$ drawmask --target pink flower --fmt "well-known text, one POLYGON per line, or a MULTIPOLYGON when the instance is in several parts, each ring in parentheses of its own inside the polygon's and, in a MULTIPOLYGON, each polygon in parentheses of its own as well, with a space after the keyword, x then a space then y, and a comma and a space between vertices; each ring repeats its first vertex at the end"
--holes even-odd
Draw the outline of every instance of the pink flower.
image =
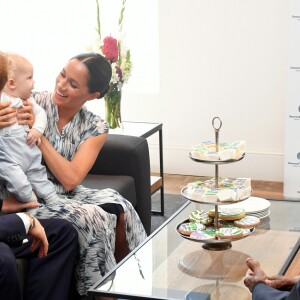
POLYGON ((107 60, 111 61, 112 62, 116 62, 118 59, 118 48, 117 39, 114 38, 110 36, 104 38, 103 43, 102 51, 107 60))

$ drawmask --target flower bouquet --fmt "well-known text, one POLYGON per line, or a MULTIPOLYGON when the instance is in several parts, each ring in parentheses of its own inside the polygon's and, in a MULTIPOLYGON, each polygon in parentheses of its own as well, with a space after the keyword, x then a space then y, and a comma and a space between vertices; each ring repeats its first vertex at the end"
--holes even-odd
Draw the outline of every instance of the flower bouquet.
MULTIPOLYGON (((107 36, 102 40, 101 32, 99 0, 96 0, 97 6, 97 25, 98 43, 96 48, 94 51, 99 53, 103 55, 111 64, 112 68, 112 78, 110 83, 110 87, 108 93, 104 97, 105 101, 106 113, 106 119, 108 123, 110 128, 116 128, 122 126, 121 121, 121 106, 122 90, 123 84, 127 82, 130 76, 132 66, 130 56, 130 50, 125 49, 122 43, 121 38, 117 39, 111 36, 107 36)), ((123 17, 125 9, 126 0, 122 0, 122 6, 119 18, 118 27, 119 33, 122 33, 123 17)))

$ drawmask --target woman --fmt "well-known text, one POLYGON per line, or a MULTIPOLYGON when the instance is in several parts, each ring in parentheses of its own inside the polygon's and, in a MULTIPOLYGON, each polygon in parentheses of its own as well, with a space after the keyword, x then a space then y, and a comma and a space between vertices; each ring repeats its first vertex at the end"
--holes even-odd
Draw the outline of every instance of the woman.
POLYGON ((57 77, 55 89, 53 93, 46 92, 33 94, 35 101, 44 108, 47 114, 48 122, 44 135, 39 146, 48 169, 48 177, 55 184, 57 193, 61 197, 49 203, 44 204, 35 212, 35 216, 41 218, 62 218, 70 221, 78 231, 80 248, 80 253, 76 270, 77 290, 80 295, 85 295, 88 289, 116 264, 115 254, 115 243, 117 250, 126 250, 120 254, 116 252, 118 260, 142 242, 146 237, 146 233, 138 216, 131 204, 115 191, 111 189, 100 190, 84 188, 80 184, 93 165, 107 137, 108 129, 107 123, 102 119, 86 109, 84 105, 87 101, 102 97, 108 92, 111 75, 111 66, 105 58, 99 54, 93 53, 88 53, 72 57, 57 77))

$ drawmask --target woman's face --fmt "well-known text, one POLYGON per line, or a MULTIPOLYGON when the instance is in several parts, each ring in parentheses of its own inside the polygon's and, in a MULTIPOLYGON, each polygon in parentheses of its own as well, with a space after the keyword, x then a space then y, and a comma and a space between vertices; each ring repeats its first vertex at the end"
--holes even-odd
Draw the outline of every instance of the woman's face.
POLYGON ((87 67, 83 63, 76 59, 71 59, 67 64, 62 70, 56 79, 56 84, 54 93, 53 97, 54 103, 60 107, 76 109, 77 110, 83 106, 86 101, 97 98, 99 95, 99 93, 90 93, 88 89, 87 80, 89 75, 87 67))

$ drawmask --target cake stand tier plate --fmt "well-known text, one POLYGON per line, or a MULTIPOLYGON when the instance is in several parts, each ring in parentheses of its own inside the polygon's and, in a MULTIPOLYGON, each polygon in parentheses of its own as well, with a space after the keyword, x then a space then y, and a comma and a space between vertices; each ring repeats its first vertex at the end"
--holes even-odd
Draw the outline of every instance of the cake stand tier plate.
POLYGON ((244 238, 248 236, 254 232, 255 231, 255 227, 247 229, 243 229, 244 233, 242 237, 237 238, 223 239, 198 239, 192 238, 188 235, 182 234, 179 230, 180 225, 184 223, 191 222, 187 219, 177 225, 176 230, 180 236, 184 238, 194 242, 198 242, 203 244, 202 247, 207 250, 219 251, 224 250, 230 249, 232 246, 231 242, 239 240, 244 238))
POLYGON ((193 161, 202 163, 218 165, 220 164, 224 164, 233 163, 241 160, 245 157, 245 153, 240 157, 236 159, 220 160, 204 160, 194 157, 191 152, 189 152, 189 156, 193 161))
POLYGON ((251 194, 247 197, 237 200, 233 201, 210 201, 200 200, 195 197, 191 195, 187 192, 188 188, 186 185, 181 191, 181 195, 187 199, 194 202, 199 203, 207 204, 220 205, 233 204, 244 201, 250 197, 252 193, 252 191, 251 190, 251 194))

